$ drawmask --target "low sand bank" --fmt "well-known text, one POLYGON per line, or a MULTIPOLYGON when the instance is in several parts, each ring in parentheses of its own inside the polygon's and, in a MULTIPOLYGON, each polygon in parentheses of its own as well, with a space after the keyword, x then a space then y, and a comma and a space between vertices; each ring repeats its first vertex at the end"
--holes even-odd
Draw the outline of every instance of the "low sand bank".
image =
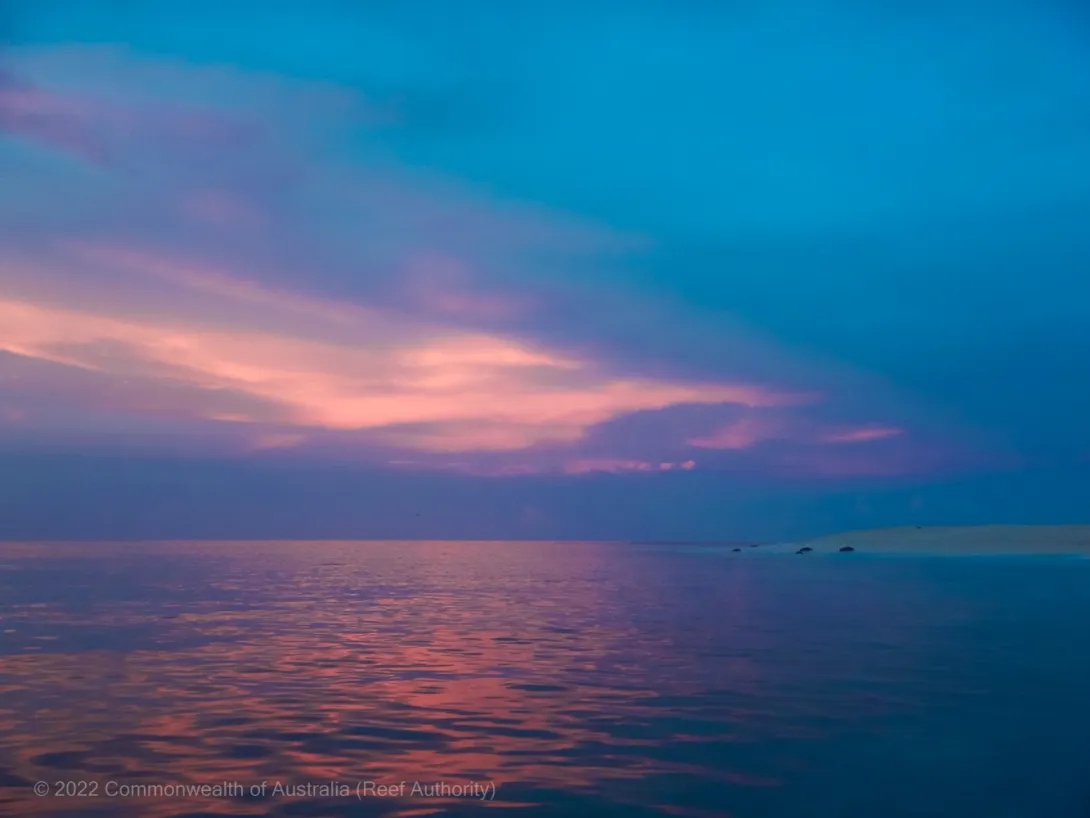
POLYGON ((812 553, 837 553, 847 546, 861 553, 889 553, 939 555, 1090 555, 1090 525, 1044 526, 994 526, 922 527, 907 527, 846 532, 801 541, 763 545, 754 550, 763 553, 795 553, 801 548, 810 548, 812 553))

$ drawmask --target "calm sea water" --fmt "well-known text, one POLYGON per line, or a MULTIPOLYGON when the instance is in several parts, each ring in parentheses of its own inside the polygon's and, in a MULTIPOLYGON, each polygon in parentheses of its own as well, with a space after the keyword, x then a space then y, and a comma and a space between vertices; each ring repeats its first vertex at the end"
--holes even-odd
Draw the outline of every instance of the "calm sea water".
POLYGON ((715 549, 576 543, 296 543, 0 545, 0 814, 16 816, 354 816, 358 815, 681 816, 824 818, 1083 818, 1090 816, 1090 561, 1063 559, 923 559, 852 556, 731 556, 715 549))

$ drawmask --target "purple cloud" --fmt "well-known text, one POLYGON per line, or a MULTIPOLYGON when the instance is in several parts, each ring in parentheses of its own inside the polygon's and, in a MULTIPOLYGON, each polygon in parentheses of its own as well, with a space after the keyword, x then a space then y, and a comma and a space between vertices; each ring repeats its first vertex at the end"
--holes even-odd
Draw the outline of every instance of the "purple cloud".
POLYGON ((597 311, 648 310, 625 296, 550 284, 548 269, 533 266, 538 249, 602 263, 639 251, 641 240, 531 208, 496 204, 449 181, 425 177, 345 148, 339 133, 391 125, 350 94, 237 72, 142 61, 114 51, 62 50, 18 56, 0 80, 0 134, 86 162, 99 174, 77 179, 47 172, 48 161, 22 173, 21 184, 35 185, 50 205, 21 207, 22 229, 0 235, 0 375, 16 388, 0 412, 0 433, 26 438, 68 427, 81 439, 123 439, 118 419, 145 418, 153 429, 142 445, 184 439, 239 453, 301 451, 409 467, 455 469, 484 474, 631 472, 734 468, 823 475, 894 473, 940 462, 885 445, 904 432, 898 419, 836 417, 836 394, 793 378, 804 366, 770 342, 733 329, 730 340, 772 363, 760 378, 671 372, 662 362, 621 358, 592 343, 565 343, 548 323, 573 303, 592 303, 597 311), (849 456, 828 454, 833 447, 861 450, 849 456), (170 98, 148 98, 157 86, 170 98))

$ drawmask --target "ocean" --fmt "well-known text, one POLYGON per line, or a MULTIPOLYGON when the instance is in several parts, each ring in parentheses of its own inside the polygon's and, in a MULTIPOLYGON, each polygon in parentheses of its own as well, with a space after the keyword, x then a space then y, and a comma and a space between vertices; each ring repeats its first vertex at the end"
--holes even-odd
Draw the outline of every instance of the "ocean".
POLYGON ((718 548, 614 543, 444 542, 136 542, 67 544, 0 544, 0 814, 15 816, 379 816, 471 815, 786 818, 1087 818, 1090 814, 1090 561, 1058 558, 947 558, 730 555, 718 548))

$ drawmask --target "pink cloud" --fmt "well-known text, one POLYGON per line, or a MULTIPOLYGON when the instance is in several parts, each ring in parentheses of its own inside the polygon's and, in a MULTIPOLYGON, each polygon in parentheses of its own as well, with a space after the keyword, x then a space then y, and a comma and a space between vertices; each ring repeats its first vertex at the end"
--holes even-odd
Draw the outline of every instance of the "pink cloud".
POLYGON ((146 265, 151 277, 198 289, 221 305, 219 321, 186 314, 172 305, 169 293, 139 307, 108 310, 0 295, 0 351, 122 381, 155 392, 164 383, 183 384, 208 401, 191 400, 186 407, 195 419, 251 423, 277 422, 291 427, 372 432, 373 440, 390 446, 433 452, 518 450, 545 443, 568 444, 580 439, 589 428, 624 414, 684 404, 776 405, 791 398, 766 387, 739 383, 700 383, 608 374, 592 361, 497 334, 454 328, 393 313, 266 289, 255 282, 117 249, 90 258, 139 270, 146 265), (224 412, 217 396, 227 392, 249 398, 260 411, 249 411, 244 403, 224 412), (300 319, 289 329, 277 318, 288 312, 300 319))
POLYGON ((90 125, 90 107, 81 101, 48 93, 42 90, 10 81, 6 83, 0 77, 0 131, 71 152, 91 161, 100 162, 105 159, 106 147, 101 137, 90 125))
POLYGON ((441 254, 432 253, 418 255, 411 259, 405 274, 406 288, 410 299, 429 313, 450 318, 494 320, 507 320, 516 318, 528 311, 530 305, 526 299, 481 292, 473 288, 467 270, 457 259, 441 254))
POLYGON ((822 442, 840 444, 865 443, 900 436, 905 434, 904 430, 897 427, 876 425, 868 425, 859 427, 843 429, 827 433, 821 437, 822 442))
POLYGON ((749 449, 762 443, 778 440, 794 442, 801 445, 812 444, 858 444, 887 439, 904 435, 905 431, 898 427, 873 424, 824 430, 804 418, 787 418, 781 414, 775 417, 751 415, 736 420, 721 427, 711 435, 690 440, 690 445, 702 448, 725 450, 740 450, 749 449))
POLYGON ((435 453, 490 452, 503 452, 527 449, 540 444, 568 444, 577 442, 583 435, 583 428, 577 425, 521 423, 508 421, 462 420, 449 422, 434 422, 415 427, 395 426, 378 430, 370 439, 395 448, 415 449, 435 453))
POLYGON ((784 436, 783 420, 752 416, 741 418, 720 428, 710 436, 689 440, 690 445, 701 448, 728 450, 748 449, 762 442, 775 439, 784 436))
POLYGON ((44 145, 61 149, 98 164, 123 163, 148 154, 178 154, 180 149, 189 150, 196 146, 222 151, 237 151, 251 145, 257 137, 257 129, 252 125, 215 111, 185 110, 164 106, 130 107, 103 98, 48 89, 30 83, 11 80, 0 85, 0 130, 44 145))
POLYGON ((226 305, 237 313, 255 314, 264 317, 293 315, 319 321, 326 325, 361 325, 378 323, 389 329, 395 319, 379 310, 346 302, 311 296, 264 285, 254 277, 236 275, 223 266, 206 264, 189 258, 166 255, 135 246, 128 247, 105 243, 63 242, 63 246, 72 260, 103 270, 128 274, 134 277, 159 281, 171 286, 208 296, 212 301, 226 305))
MULTIPOLYGON (((532 326, 556 302, 592 303, 596 311, 627 305, 618 323, 652 327, 660 314, 634 298, 579 290, 531 266, 538 249, 595 262, 642 248, 640 240, 534 208, 491 201, 455 183, 339 153, 347 140, 323 139, 347 126, 375 125, 358 98, 280 78, 136 59, 121 52, 72 49, 19 55, 20 72, 34 83, 0 79, 0 130, 93 160, 106 172, 30 176, 53 160, 47 154, 23 180, 43 204, 28 238, 9 230, 0 253, 0 351, 19 363, 21 387, 83 418, 81 434, 109 416, 175 423, 171 430, 215 427, 241 451, 321 450, 324 456, 367 456, 386 462, 495 474, 610 472, 648 474, 695 468, 689 447, 765 453, 765 444, 855 443, 886 436, 878 426, 823 432, 800 416, 817 393, 789 388, 778 363, 757 378, 675 378, 638 360, 621 365, 604 349, 570 347, 566 338, 545 344, 532 326), (589 433, 624 417, 685 407, 742 407, 748 414, 702 438, 678 427, 650 441, 622 428, 610 439, 589 433)), ((737 334, 722 345, 740 359, 772 347, 737 334)))

